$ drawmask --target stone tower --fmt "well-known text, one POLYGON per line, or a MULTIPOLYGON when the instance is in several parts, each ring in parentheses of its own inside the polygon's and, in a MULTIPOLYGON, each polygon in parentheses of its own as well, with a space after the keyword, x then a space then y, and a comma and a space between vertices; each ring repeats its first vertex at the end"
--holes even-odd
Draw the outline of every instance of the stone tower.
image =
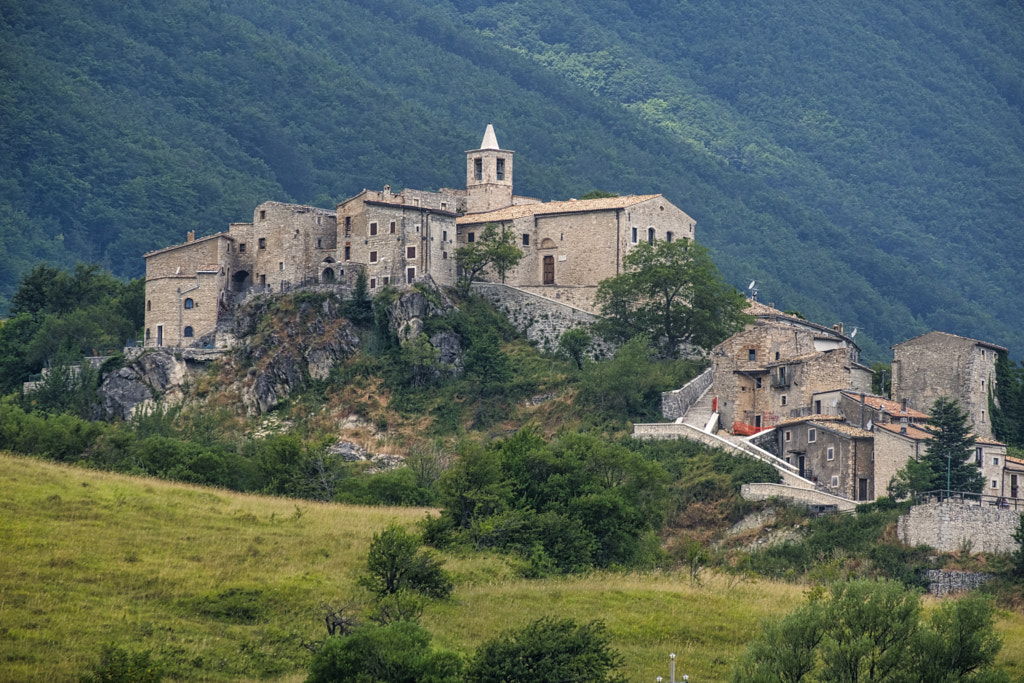
POLYGON ((467 213, 475 213, 491 211, 513 205, 513 151, 500 149, 492 125, 488 123, 480 149, 467 151, 467 174, 466 178, 467 200, 467 213))

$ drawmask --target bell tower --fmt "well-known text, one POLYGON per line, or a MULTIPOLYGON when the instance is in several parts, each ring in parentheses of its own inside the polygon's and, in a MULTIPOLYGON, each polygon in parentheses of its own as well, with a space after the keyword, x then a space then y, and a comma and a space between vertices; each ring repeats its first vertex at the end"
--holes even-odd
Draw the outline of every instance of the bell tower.
POLYGON ((466 181, 468 213, 477 213, 495 210, 512 205, 513 181, 513 151, 500 149, 492 125, 488 123, 480 149, 467 151, 467 172, 466 181))

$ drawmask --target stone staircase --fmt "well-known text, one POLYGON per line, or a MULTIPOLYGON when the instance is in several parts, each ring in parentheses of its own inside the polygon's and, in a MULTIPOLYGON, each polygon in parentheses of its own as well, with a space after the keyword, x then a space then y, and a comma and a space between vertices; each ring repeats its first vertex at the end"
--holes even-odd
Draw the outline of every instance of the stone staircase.
POLYGON ((713 394, 712 387, 708 387, 701 396, 686 412, 681 419, 676 420, 705 431, 709 422, 715 414, 713 410, 713 394))

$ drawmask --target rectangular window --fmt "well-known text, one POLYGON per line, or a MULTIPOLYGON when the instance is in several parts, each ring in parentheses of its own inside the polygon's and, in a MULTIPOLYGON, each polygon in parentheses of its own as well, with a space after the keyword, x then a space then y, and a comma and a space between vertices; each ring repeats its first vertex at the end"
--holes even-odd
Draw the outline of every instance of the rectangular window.
POLYGON ((260 210, 259 214, 260 220, 265 220, 266 218, 266 210, 260 210))
POLYGON ((322 248, 322 238, 317 238, 317 248, 320 249, 322 248))
POLYGON ((388 276, 384 276, 386 277, 383 277, 383 286, 388 286, 390 281, 390 279, 388 276))
POLYGON ((522 245, 525 246, 529 246, 530 244, 530 235, 526 233, 525 232, 522 236, 522 245))
POLYGON ((748 352, 748 361, 753 362, 755 362, 757 358, 756 349, 749 349, 748 352))
POLYGON ((839 484, 839 480, 838 476, 834 475, 831 478, 831 487, 833 488, 837 488, 839 484))
POLYGON ((351 259, 351 247, 349 246, 345 246, 344 249, 344 260, 347 260, 346 261, 351 259))
POLYGON ((259 238, 258 241, 258 247, 261 251, 262 250, 266 249, 266 239, 264 238, 259 238))
POLYGON ((445 202, 441 202, 440 205, 442 211, 447 211, 447 203, 445 202))
POLYGON ((998 487, 998 482, 996 479, 992 479, 991 482, 991 488, 993 489, 997 489, 998 487))
POLYGON ((409 246, 407 249, 406 259, 416 259, 416 246, 409 246))
POLYGON ((496 160, 496 179, 500 181, 504 180, 505 170, 505 160, 500 158, 496 160))
POLYGON ((373 251, 369 252, 369 262, 372 263, 377 263, 378 259, 378 252, 376 251, 373 251))
POLYGON ((999 458, 997 457, 992 459, 992 465, 994 466, 998 466, 999 464, 999 458))
POLYGON ((351 232, 351 217, 346 215, 345 220, 345 237, 350 236, 351 232))
POLYGON ((755 378, 755 388, 759 388, 758 389, 762 388, 762 378, 758 377, 759 378, 755 378))
POLYGON ((475 233, 471 232, 469 232, 467 236, 467 242, 471 243, 475 242, 475 233))
POLYGON ((377 235, 378 230, 378 226, 377 222, 371 222, 369 226, 369 236, 373 236, 377 235))
POLYGON ((389 229, 391 234, 395 234, 396 232, 396 222, 391 220, 389 229))
POLYGON ((376 278, 370 278, 369 283, 369 288, 371 289, 375 289, 376 287, 376 278))
POLYGON ((240 254, 241 253, 245 253, 246 249, 246 244, 244 243, 240 243, 238 249, 240 254))
POLYGON ((835 456, 834 451, 834 447, 828 447, 827 450, 827 460, 831 461, 834 460, 835 456))
POLYGON ((407 283, 412 284, 415 280, 415 267, 408 267, 407 270, 407 283))
POLYGON ((474 176, 477 181, 481 181, 483 176, 482 165, 482 159, 477 157, 474 161, 474 176))
POLYGON ((442 251, 442 259, 445 260, 448 258, 448 252, 444 251, 443 253, 442 251))
POLYGON ((636 244, 638 241, 638 229, 635 227, 633 227, 631 233, 631 239, 632 243, 636 244))
POLYGON ((816 442, 816 429, 812 428, 808 430, 808 443, 812 443, 816 442))
POLYGON ((984 423, 985 423, 986 417, 985 412, 983 409, 981 412, 981 422, 984 423))
POLYGON ((443 242, 447 242, 448 239, 447 232, 445 229, 442 233, 442 240, 443 242))
POLYGON ((279 271, 283 271, 284 270, 284 266, 283 262, 279 262, 279 271))
POLYGON ((787 403, 787 395, 782 395, 781 398, 781 405, 786 407, 787 403))
POLYGON ((792 433, 789 429, 784 432, 784 438, 785 442, 790 442, 792 439, 792 433))
POLYGON ((979 467, 983 465, 983 450, 980 446, 976 448, 975 457, 976 463, 979 467))

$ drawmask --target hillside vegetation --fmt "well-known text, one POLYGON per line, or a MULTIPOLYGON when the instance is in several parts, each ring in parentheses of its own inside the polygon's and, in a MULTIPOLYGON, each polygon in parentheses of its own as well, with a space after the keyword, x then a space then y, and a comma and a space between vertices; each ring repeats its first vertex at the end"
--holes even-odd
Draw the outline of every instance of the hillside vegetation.
POLYGON ((257 203, 270 199, 328 205, 365 187, 457 187, 463 183, 462 151, 477 145, 486 122, 494 122, 501 143, 517 151, 517 192, 550 200, 578 196, 596 187, 622 193, 661 192, 698 220, 698 239, 710 246, 721 271, 735 287, 758 279, 763 299, 815 319, 860 327, 867 357, 885 360, 887 346, 933 327, 1021 349, 1024 300, 1014 294, 1023 247, 1015 232, 1024 204, 1019 182, 1024 172, 1024 46, 1021 5, 993 0, 971 3, 795 2, 781 12, 767 0, 744 3, 511 2, 376 0, 177 0, 151 5, 2 0, 0 15, 0 310, 23 274, 42 258, 65 267, 78 260, 100 263, 121 276, 140 275, 142 252, 182 241, 187 230, 207 235, 248 217, 257 203))

